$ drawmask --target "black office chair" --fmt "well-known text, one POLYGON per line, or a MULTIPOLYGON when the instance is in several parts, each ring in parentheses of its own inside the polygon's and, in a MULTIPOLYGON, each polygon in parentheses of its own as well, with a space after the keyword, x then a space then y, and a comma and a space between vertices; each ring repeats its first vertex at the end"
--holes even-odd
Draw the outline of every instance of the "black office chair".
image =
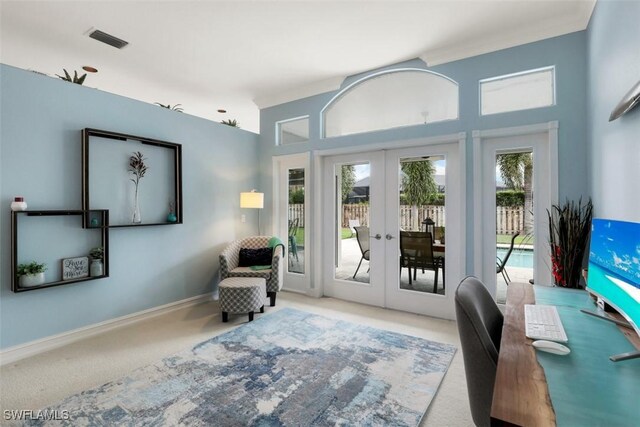
POLYGON ((455 302, 456 316, 462 349, 469 398, 473 421, 479 427, 491 425, 490 416, 500 343, 504 319, 495 302, 482 282, 475 277, 469 276, 462 281, 455 293, 455 302))
POLYGON ((516 238, 521 233, 517 232, 512 236, 509 249, 505 255, 504 260, 497 257, 496 268, 496 275, 501 273, 507 285, 511 282, 510 278, 506 269, 506 265, 513 251, 516 238))

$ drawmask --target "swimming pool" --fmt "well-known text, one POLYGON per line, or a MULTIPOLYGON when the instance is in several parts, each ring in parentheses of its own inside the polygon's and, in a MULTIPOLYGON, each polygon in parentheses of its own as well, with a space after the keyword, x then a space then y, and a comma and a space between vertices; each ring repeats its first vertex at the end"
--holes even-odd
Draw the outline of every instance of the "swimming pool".
MULTIPOLYGON (((534 254, 533 250, 518 249, 514 249, 506 265, 512 267, 525 268, 533 268, 533 264, 534 254)), ((503 248, 497 248, 497 256, 501 259, 503 259, 509 249, 503 248)))

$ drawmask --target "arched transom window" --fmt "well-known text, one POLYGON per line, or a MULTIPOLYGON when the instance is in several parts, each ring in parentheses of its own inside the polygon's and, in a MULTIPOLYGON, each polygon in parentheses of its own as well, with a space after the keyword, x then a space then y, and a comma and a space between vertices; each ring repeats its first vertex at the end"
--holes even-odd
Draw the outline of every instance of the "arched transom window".
POLYGON ((322 109, 323 137, 327 138, 332 137, 413 125, 417 125, 457 119, 459 103, 458 84, 445 76, 422 69, 403 69, 387 71, 372 75, 355 82, 344 89, 322 109))

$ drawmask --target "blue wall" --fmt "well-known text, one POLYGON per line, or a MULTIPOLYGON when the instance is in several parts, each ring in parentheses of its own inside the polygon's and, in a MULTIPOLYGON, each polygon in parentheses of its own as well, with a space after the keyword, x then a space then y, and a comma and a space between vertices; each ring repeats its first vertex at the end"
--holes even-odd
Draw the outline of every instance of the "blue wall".
POLYGON ((640 222, 640 106, 614 122, 608 122, 610 113, 627 91, 640 80, 640 2, 622 1, 605 1, 601 0, 597 3, 588 28, 588 71, 589 107, 590 163, 591 167, 590 184, 597 216, 630 221, 640 222))
MULTIPOLYGON (((586 33, 583 31, 428 68, 419 59, 380 69, 408 67, 425 68, 448 76, 459 83, 460 95, 460 120, 324 139, 319 138, 320 128, 319 119, 321 110, 338 91, 318 95, 261 110, 260 147, 263 179, 261 189, 267 192, 265 204, 270 206, 271 173, 271 156, 307 151, 360 145, 365 151, 368 144, 450 134, 460 132, 467 132, 467 270, 471 272, 473 263, 473 174, 472 131, 534 124, 558 120, 559 124, 559 196, 561 201, 566 198, 575 199, 588 195, 588 178, 586 119, 586 33), (551 65, 556 65, 556 106, 480 117, 479 112, 479 94, 478 81, 482 79, 551 65), (275 122, 307 114, 310 116, 310 143, 275 146, 275 122)), ((378 70, 373 70, 346 79, 341 87, 349 85, 353 81, 378 70)))
MULTIPOLYGON (((256 213, 246 211, 247 224, 240 223, 239 192, 256 187, 257 135, 196 117, 166 110, 156 106, 62 81, 0 64, 1 113, 0 154, 0 279, 0 349, 213 291, 217 279, 218 255, 230 240, 255 233, 256 213), (110 235, 110 278, 15 294, 10 291, 10 222, 9 205, 14 195, 24 195, 31 209, 81 209, 81 155, 80 130, 86 127, 109 130, 183 144, 183 187, 184 225, 112 229, 110 235)), ((58 247, 55 236, 42 236, 41 244, 54 255, 58 247)))

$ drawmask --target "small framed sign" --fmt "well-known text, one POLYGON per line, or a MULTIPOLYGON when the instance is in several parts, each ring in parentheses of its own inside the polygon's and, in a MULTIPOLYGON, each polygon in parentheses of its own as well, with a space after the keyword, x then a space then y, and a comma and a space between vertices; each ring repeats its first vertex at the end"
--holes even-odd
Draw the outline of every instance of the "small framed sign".
POLYGON ((62 260, 62 280, 68 280, 81 278, 88 277, 89 273, 89 266, 88 257, 78 257, 74 258, 68 258, 62 260))

